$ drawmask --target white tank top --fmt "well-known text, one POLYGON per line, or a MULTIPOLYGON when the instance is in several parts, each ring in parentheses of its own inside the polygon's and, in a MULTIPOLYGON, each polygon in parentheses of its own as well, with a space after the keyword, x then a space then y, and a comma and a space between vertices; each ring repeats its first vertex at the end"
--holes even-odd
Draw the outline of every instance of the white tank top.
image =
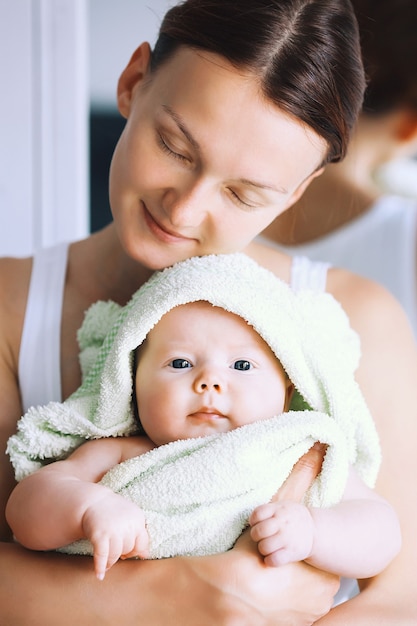
POLYGON ((61 320, 64 288, 69 244, 65 243, 38 251, 34 256, 33 265, 20 347, 18 372, 22 403, 24 413, 31 406, 44 404, 50 401, 61 401, 60 348, 61 320))

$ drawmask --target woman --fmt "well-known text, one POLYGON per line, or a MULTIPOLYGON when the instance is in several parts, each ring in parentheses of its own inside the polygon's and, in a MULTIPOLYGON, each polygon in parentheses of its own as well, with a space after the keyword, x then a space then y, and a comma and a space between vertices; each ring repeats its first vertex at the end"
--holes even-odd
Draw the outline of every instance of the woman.
POLYGON ((417 153, 417 3, 413 0, 351 0, 359 21, 362 49, 368 82, 363 109, 346 159, 341 163, 327 168, 323 176, 316 180, 296 206, 267 230, 267 236, 279 243, 294 247, 290 252, 328 261, 382 283, 398 298, 408 315, 417 338, 417 199, 388 191, 381 175, 384 166, 398 158, 405 158, 417 153))
MULTIPOLYGON (((295 286, 294 276, 311 284, 318 272, 321 283, 327 282, 321 266, 299 273, 288 256, 252 241, 273 219, 291 206, 326 163, 342 159, 361 103, 364 84, 356 25, 347 0, 240 0, 238 7, 234 0, 189 0, 169 11, 162 25, 160 38, 152 54, 147 43, 139 46, 118 82, 118 107, 127 122, 115 152, 110 173, 110 196, 114 223, 97 234, 70 246, 64 286, 62 324, 57 323, 60 339, 60 388, 42 390, 43 395, 67 397, 80 383, 76 333, 86 308, 94 301, 112 299, 123 305, 153 271, 194 255, 242 250, 295 286)), ((275 569, 263 566, 246 534, 232 551, 213 557, 118 563, 103 582, 93 581, 88 560, 26 552, 11 543, 2 543, 0 555, 2 571, 0 590, 1 621, 6 624, 168 624, 310 624, 322 616, 321 625, 410 624, 417 618, 412 574, 416 560, 414 536, 416 504, 409 501, 410 488, 405 477, 415 475, 413 444, 417 422, 410 393, 417 373, 416 352, 399 306, 380 287, 340 271, 330 270, 326 289, 340 301, 363 340, 363 357, 357 378, 375 418, 381 438, 384 459, 377 490, 393 504, 402 522, 404 550, 384 574, 364 583, 362 594, 326 614, 338 584, 302 563, 275 569), (402 429, 395 428, 395 412, 401 411, 402 429)), ((42 347, 50 334, 45 315, 40 314, 41 330, 30 328, 32 306, 38 314, 45 297, 37 294, 35 276, 50 277, 58 266, 54 258, 43 275, 36 260, 31 282, 32 260, 5 259, 1 266, 1 349, 2 445, 15 430, 18 417, 49 378, 45 370, 54 361, 45 348, 35 355, 33 367, 28 366, 35 336, 43 331, 42 347)), ((299 467, 294 486, 288 485, 287 498, 301 498, 312 476, 299 467)), ((2 502, 13 487, 13 477, 6 458, 2 458, 2 502)), ((62 250, 54 253, 62 263, 62 250)))

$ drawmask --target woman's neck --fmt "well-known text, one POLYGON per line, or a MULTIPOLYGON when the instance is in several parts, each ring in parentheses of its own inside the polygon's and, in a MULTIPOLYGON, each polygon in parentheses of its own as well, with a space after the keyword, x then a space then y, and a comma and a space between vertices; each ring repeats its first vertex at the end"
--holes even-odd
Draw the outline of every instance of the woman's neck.
POLYGON ((69 264, 69 283, 72 275, 77 281, 77 288, 92 302, 99 300, 112 300, 122 305, 126 303, 137 289, 147 280, 153 272, 128 257, 120 244, 114 225, 110 224, 87 239, 76 243, 71 246, 69 264))
POLYGON ((264 231, 263 235, 272 240, 283 245, 299 245, 319 238, 342 226, 369 209, 378 196, 361 186, 353 187, 349 181, 337 176, 331 176, 330 165, 328 170, 319 178, 314 181, 306 191, 300 201, 277 219, 264 231))
POLYGON ((360 119, 346 158, 340 163, 328 165, 322 175, 312 181, 299 202, 272 223, 264 233, 266 237, 283 245, 296 245, 306 243, 326 235, 367 211, 383 193, 374 179, 374 174, 380 166, 394 158, 401 145, 397 134, 398 114, 388 114, 383 120, 363 115, 360 119))

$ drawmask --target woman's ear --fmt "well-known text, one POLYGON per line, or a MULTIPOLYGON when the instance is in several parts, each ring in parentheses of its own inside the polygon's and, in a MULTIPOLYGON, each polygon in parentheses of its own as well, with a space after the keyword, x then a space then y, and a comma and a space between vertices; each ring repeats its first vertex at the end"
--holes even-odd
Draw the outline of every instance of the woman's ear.
POLYGON ((295 191, 291 197, 288 203, 286 208, 289 208, 297 202, 301 197, 306 189, 314 179, 321 175, 326 167, 321 167, 315 171, 303 181, 300 185, 295 191))
POLYGON ((144 42, 136 49, 126 67, 119 78, 117 92, 117 99, 118 109, 122 116, 127 118, 130 112, 134 89, 144 78, 148 72, 151 56, 151 49, 149 43, 144 42))
POLYGON ((414 142, 417 138, 417 111, 408 109, 407 110, 401 111, 398 115, 398 120, 396 126, 396 135, 398 139, 401 143, 414 142))

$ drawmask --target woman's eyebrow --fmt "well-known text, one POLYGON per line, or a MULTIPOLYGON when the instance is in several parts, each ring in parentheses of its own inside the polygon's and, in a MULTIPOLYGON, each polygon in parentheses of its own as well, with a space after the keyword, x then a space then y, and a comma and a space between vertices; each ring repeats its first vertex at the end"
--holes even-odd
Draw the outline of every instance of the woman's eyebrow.
MULTIPOLYGON (((162 108, 171 118, 185 137, 196 151, 196 152, 201 153, 200 145, 199 144, 188 129, 181 116, 168 105, 164 104, 163 103, 162 108)), ((255 181, 244 178, 238 180, 242 184, 262 189, 276 192, 280 194, 286 194, 289 192, 285 188, 259 181, 255 181)))
POLYGON ((239 179, 238 183, 239 182, 245 185, 247 185, 262 189, 269 190, 276 192, 280 194, 287 194, 288 190, 282 187, 281 187, 258 181, 254 181, 247 179, 239 179))

